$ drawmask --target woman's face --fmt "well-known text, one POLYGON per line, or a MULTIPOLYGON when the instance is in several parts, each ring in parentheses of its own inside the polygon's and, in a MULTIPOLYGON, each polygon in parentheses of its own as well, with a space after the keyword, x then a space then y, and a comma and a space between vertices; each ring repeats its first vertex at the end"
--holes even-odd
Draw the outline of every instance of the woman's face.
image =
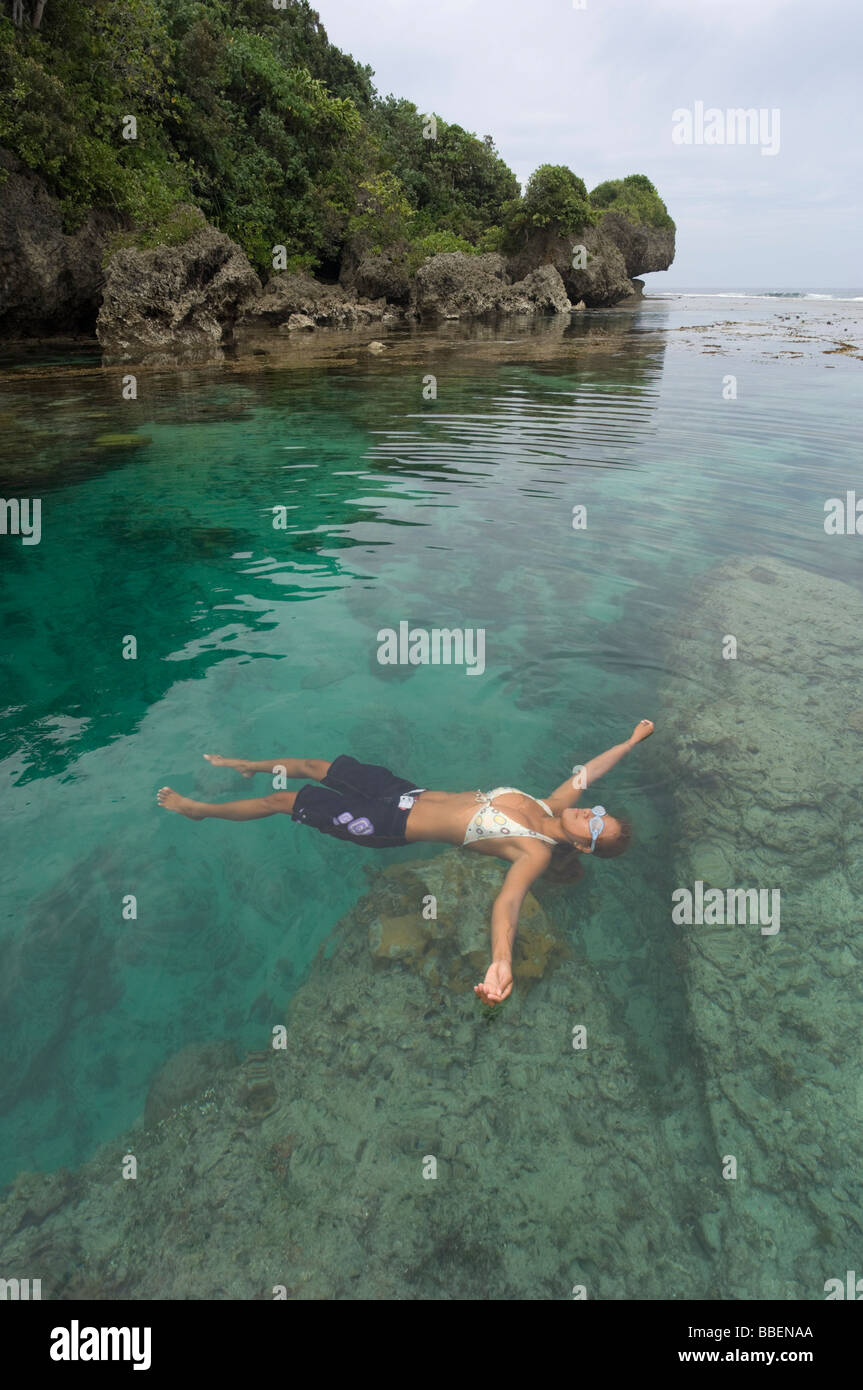
MULTIPOLYGON (((576 850, 587 853, 591 851, 592 837, 589 825, 592 815, 591 809, 587 807, 567 808, 561 812, 560 823, 566 837, 576 850)), ((615 840, 620 832, 620 822, 607 814, 604 818, 604 825, 597 838, 597 842, 602 841, 604 847, 615 840)))

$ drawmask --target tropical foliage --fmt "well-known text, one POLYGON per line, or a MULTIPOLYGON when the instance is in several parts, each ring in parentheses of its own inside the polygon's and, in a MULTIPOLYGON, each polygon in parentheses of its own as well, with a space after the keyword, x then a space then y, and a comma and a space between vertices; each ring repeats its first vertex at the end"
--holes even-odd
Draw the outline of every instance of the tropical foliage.
MULTIPOLYGON (((370 69, 332 45, 308 0, 284 0, 284 9, 256 0, 49 0, 0 0, 0 143, 46 180, 72 230, 95 205, 114 208, 143 246, 178 239, 197 222, 177 205, 195 205, 214 224, 239 242, 259 269, 269 270, 274 245, 285 246, 289 263, 334 272, 348 244, 355 250, 405 246, 411 263, 434 249, 498 249, 522 241, 531 229, 557 221, 565 232, 589 223, 597 216, 581 180, 565 167, 542 166, 531 178, 524 195, 488 135, 481 138, 431 113, 423 115, 410 100, 377 94, 370 69)), ((599 188, 595 207, 634 208, 643 221, 667 212, 648 180, 637 176, 599 188)))

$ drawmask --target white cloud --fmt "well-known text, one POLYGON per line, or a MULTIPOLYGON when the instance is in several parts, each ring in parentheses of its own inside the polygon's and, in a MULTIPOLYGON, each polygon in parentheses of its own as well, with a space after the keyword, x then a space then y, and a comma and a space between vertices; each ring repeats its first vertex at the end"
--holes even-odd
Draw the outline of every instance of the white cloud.
POLYGON ((721 255, 722 274, 735 281, 745 273, 772 223, 779 231, 791 211, 796 232, 762 258, 783 282, 806 278, 816 255, 837 283, 859 281, 856 250, 844 228, 860 215, 863 126, 857 94, 863 17, 855 0, 707 0, 587 0, 587 10, 574 10, 566 0, 316 0, 330 39, 375 69, 377 85, 481 134, 492 133, 503 156, 522 181, 542 162, 566 163, 589 184, 636 171, 652 177, 678 223, 678 246, 691 274, 715 285, 719 271, 715 238, 707 229, 721 221, 726 230, 721 255), (781 111, 781 149, 772 159, 748 147, 675 147, 671 141, 672 111, 698 100, 717 107, 778 107, 781 111), (795 244, 805 228, 805 252, 795 244))

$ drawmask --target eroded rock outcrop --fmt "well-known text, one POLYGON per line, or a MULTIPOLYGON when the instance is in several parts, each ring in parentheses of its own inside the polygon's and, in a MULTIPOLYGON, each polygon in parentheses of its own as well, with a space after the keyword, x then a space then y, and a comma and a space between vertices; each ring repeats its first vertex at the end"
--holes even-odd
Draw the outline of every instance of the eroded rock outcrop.
POLYGON ((561 277, 553 266, 547 265, 534 269, 515 283, 511 282, 503 257, 494 252, 475 256, 460 252, 436 254, 419 267, 415 277, 413 303, 419 318, 447 318, 476 317, 500 313, 526 313, 567 312, 571 307, 561 277))
POLYGON ((730 1199, 720 1238, 725 1296, 741 1299, 823 1299, 824 1281, 858 1267, 863 1221, 863 1076, 860 1065, 863 922, 857 897, 863 876, 863 826, 860 815, 860 730, 863 725, 863 602, 857 590, 771 558, 730 560, 708 574, 669 649, 670 665, 685 674, 663 716, 668 748, 675 750, 674 787, 679 822, 677 882, 681 888, 780 890, 780 930, 763 932, 758 924, 670 926, 682 951, 693 1029, 700 1049, 705 1093, 714 1129, 717 1172, 725 1154, 737 1158, 738 1179, 724 1183, 730 1199), (729 635, 738 642, 736 660, 721 657, 729 635))
POLYGON ((622 255, 625 263, 627 274, 631 279, 647 273, 668 270, 673 261, 675 252, 675 227, 659 228, 643 223, 634 223, 619 213, 609 210, 603 216, 599 224, 600 233, 614 243, 622 255))
POLYGON ((292 331, 305 328, 323 327, 347 329, 377 323, 395 321, 400 315, 381 298, 372 301, 361 298, 356 291, 337 285, 325 284, 304 273, 285 273, 275 275, 267 284, 262 293, 246 302, 236 327, 241 334, 253 334, 273 329, 292 331))
POLYGON ((666 270, 673 261, 675 246, 675 231, 633 223, 618 213, 606 212, 596 226, 585 229, 583 233, 561 236, 554 231, 538 230, 522 250, 510 256, 507 262, 509 273, 516 278, 525 276, 538 267, 554 267, 559 274, 569 298, 575 303, 583 300, 588 307, 611 306, 621 303, 638 292, 635 277, 654 271, 666 270))
POLYGON ((379 253, 367 252, 358 256, 346 250, 340 273, 340 283, 360 296, 372 300, 383 297, 391 304, 406 306, 411 299, 412 283, 405 246, 393 249, 386 249, 379 253))
POLYGON ((584 267, 573 268, 573 237, 560 238, 539 231, 518 255, 443 253, 431 257, 412 275, 405 244, 374 254, 345 251, 339 284, 326 284, 305 273, 274 275, 264 289, 240 246, 205 222, 199 210, 181 204, 174 216, 195 229, 186 241, 145 250, 128 247, 106 257, 122 222, 112 213, 94 209, 74 235, 64 232, 60 205, 41 180, 11 156, 0 151, 0 168, 7 173, 0 201, 0 331, 19 337, 95 332, 108 362, 219 361, 226 346, 276 330, 290 334, 321 327, 348 330, 402 319, 481 318, 503 313, 534 314, 568 313, 574 305, 600 306, 621 303, 638 290, 631 277, 669 266, 674 255, 674 232, 637 225, 610 211, 581 237, 588 258, 584 267))
POLYGON ((212 361, 220 359, 224 347, 231 342, 235 323, 246 303, 261 292, 260 282, 239 245, 210 226, 203 226, 181 245, 157 247, 151 250, 121 249, 112 256, 107 266, 103 299, 96 326, 97 336, 108 361, 212 361))
POLYGON ((102 260, 108 239, 118 228, 118 219, 108 211, 92 210, 78 231, 65 233, 60 203, 48 193, 43 182, 10 154, 0 149, 0 176, 7 175, 0 186, 0 331, 6 337, 36 337, 47 334, 79 334, 92 332, 102 295, 103 273, 102 260))

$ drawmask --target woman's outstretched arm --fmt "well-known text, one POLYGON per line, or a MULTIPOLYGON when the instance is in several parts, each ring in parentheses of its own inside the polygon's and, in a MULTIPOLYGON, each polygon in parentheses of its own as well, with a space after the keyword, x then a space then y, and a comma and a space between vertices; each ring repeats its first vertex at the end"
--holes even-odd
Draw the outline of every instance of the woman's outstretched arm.
POLYGON ((553 792, 546 800, 555 816, 563 809, 577 804, 583 791, 608 772, 629 752, 639 743, 651 735, 654 729, 652 721, 645 719, 638 722, 629 739, 607 750, 574 771, 573 775, 553 792))
POLYGON ((474 986, 474 993, 484 1002, 493 1006, 507 998, 513 989, 512 962, 513 947, 518 926, 519 913, 525 896, 532 883, 540 876, 548 862, 548 855, 531 853, 517 859, 506 874, 502 887, 493 905, 491 928, 491 945, 492 961, 483 983, 474 986))

